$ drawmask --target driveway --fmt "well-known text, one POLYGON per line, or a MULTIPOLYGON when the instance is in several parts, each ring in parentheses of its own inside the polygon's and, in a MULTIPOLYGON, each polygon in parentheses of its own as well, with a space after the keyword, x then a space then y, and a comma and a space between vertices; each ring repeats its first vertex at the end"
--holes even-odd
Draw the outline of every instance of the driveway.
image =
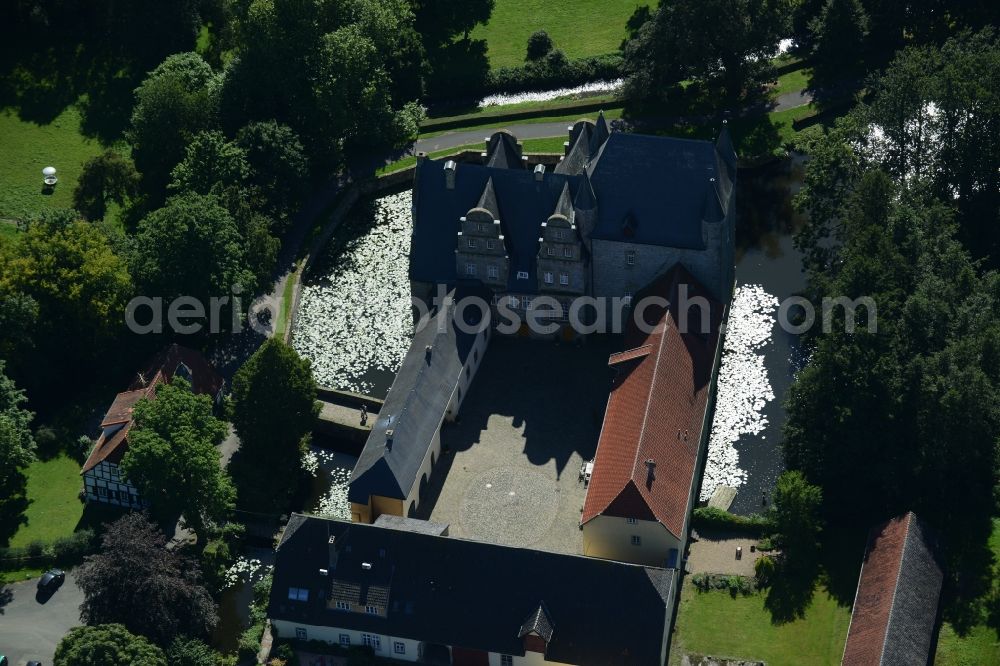
POLYGON ((79 625, 79 607, 83 600, 83 593, 76 585, 72 573, 67 573, 66 581, 50 598, 43 600, 36 598, 36 579, 12 584, 0 588, 0 653, 7 656, 12 666, 22 666, 29 660, 38 660, 45 666, 51 666, 56 646, 69 629, 79 625))

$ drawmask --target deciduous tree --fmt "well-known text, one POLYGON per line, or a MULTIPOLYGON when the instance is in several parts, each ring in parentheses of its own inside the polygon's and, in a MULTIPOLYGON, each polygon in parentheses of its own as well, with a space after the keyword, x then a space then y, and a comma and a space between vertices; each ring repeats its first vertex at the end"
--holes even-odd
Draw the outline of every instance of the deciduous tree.
POLYGON ((211 399, 207 396, 194 394, 186 380, 178 377, 170 384, 157 386, 155 399, 138 401, 134 411, 135 424, 129 435, 129 448, 121 464, 122 471, 150 503, 153 514, 170 523, 182 514, 186 522, 204 541, 207 525, 224 521, 234 507, 235 492, 228 476, 220 467, 218 447, 227 435, 227 424, 213 416, 211 399))
POLYGON ((263 344, 234 376, 232 395, 232 420, 242 443, 233 473, 239 489, 241 500, 258 510, 274 512, 283 508, 301 475, 301 458, 319 411, 316 395, 316 386, 308 359, 300 358, 295 350, 272 337, 263 344))
POLYGON ((131 513, 106 526, 100 553, 87 557, 84 564, 76 571, 76 582, 85 595, 80 618, 89 625, 116 623, 161 645, 169 644, 177 635, 204 636, 218 621, 216 607, 210 595, 201 584, 198 564, 184 556, 165 548, 166 540, 162 532, 141 513, 131 513))
POLYGON ((55 649, 54 666, 167 666, 167 660, 162 650, 148 641, 145 637, 133 634, 121 624, 102 624, 94 626, 83 626, 72 628, 55 649))

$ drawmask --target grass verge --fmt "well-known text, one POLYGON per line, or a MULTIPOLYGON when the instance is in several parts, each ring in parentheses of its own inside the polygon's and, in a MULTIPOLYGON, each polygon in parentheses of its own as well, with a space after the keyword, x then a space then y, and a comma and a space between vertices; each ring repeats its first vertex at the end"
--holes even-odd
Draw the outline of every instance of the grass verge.
POLYGON ((683 585, 672 642, 670 664, 680 664, 683 654, 712 655, 763 661, 769 664, 834 665, 840 664, 850 619, 850 609, 839 605, 822 588, 818 588, 803 617, 785 624, 773 624, 771 614, 764 606, 766 593, 756 592, 750 595, 733 597, 725 590, 697 591, 688 579, 683 585))
MULTIPOLYGON (((934 662, 936 666, 977 666, 983 664, 1000 664, 1000 635, 996 628, 988 626, 988 609, 980 608, 980 620, 966 635, 959 635, 949 622, 944 622, 940 630, 934 662)), ((1000 601, 1000 519, 994 519, 992 535, 989 544, 994 557, 993 589, 983 601, 986 607, 992 598, 994 604, 1000 601)))
MULTIPOLYGON (((488 118, 474 118, 469 124, 444 130, 433 130, 420 133, 419 138, 430 138, 459 131, 464 132, 469 131, 499 129, 509 125, 519 125, 558 122, 572 123, 582 118, 589 118, 593 119, 597 117, 597 110, 585 111, 555 115, 544 115, 527 118, 519 118, 515 119, 505 118, 489 120, 488 118)), ((622 102, 612 102, 609 106, 603 109, 605 117, 608 121, 622 117, 623 107, 622 102)))

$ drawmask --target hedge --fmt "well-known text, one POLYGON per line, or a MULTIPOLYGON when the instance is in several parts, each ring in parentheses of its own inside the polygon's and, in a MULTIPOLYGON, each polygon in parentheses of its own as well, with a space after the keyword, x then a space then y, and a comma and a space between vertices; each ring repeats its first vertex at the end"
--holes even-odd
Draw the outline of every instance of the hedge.
POLYGON ((546 58, 517 67, 502 67, 490 71, 485 86, 484 94, 505 93, 572 87, 594 81, 621 78, 623 69, 623 59, 618 53, 570 60, 563 60, 546 58))
POLYGON ((92 552, 97 544, 94 531, 90 529, 82 529, 69 536, 58 538, 51 542, 34 541, 23 547, 14 547, 0 548, 0 569, 16 569, 28 564, 46 566, 52 564, 73 564, 82 560, 84 556, 92 552))
POLYGON ((437 104, 462 101, 477 100, 486 95, 498 93, 511 93, 558 88, 571 87, 594 81, 614 79, 623 77, 623 61, 620 54, 611 54, 568 60, 559 51, 556 57, 551 56, 516 67, 504 67, 481 72, 474 69, 464 70, 461 63, 457 63, 457 67, 431 75, 425 101, 437 104))
POLYGON ((758 514, 753 514, 749 516, 740 516, 715 507, 700 507, 693 510, 692 521, 692 527, 700 528, 737 529, 747 531, 758 537, 764 535, 771 524, 767 518, 758 514))

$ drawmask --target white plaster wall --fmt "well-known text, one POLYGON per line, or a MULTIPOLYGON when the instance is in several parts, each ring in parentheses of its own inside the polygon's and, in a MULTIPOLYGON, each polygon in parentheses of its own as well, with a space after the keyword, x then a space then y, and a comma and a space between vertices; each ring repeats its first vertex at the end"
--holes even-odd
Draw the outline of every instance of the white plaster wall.
POLYGON ((635 524, 629 524, 625 518, 599 515, 583 525, 583 542, 584 554, 588 556, 659 567, 665 567, 670 549, 678 548, 678 564, 682 555, 681 544, 663 525, 655 521, 637 520, 635 524), (638 535, 641 539, 641 545, 637 546, 631 544, 632 535, 638 535))
MULTIPOLYGON (((358 646, 363 645, 362 632, 349 629, 301 624, 282 620, 272 619, 272 626, 279 637, 289 639, 296 639, 296 628, 304 628, 307 633, 307 640, 318 640, 336 645, 340 645, 340 634, 349 634, 352 646, 358 646)), ((374 653, 379 656, 403 661, 416 662, 420 657, 421 641, 383 634, 377 634, 381 641, 381 649, 374 653), (396 641, 404 643, 405 654, 396 654, 393 647, 396 641)))

